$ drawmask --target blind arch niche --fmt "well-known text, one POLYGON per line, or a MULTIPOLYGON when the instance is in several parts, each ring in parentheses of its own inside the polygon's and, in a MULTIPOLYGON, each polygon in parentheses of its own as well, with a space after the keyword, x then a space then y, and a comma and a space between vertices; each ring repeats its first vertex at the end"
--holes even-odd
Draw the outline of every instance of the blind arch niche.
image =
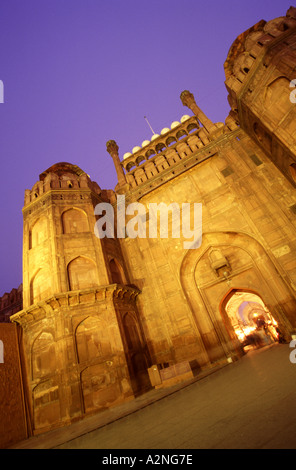
POLYGON ((67 269, 68 273, 69 290, 73 291, 76 290, 80 290, 84 289, 98 286, 97 270, 95 262, 88 258, 80 256, 71 261, 68 265, 67 269))

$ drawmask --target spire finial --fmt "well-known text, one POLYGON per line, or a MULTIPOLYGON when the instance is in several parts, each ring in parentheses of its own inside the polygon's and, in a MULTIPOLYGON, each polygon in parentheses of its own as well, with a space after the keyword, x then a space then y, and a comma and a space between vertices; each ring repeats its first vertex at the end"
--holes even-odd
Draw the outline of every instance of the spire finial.
POLYGON ((108 152, 112 158, 113 160, 117 175, 118 181, 118 182, 120 186, 126 184, 126 180, 124 172, 120 162, 118 150, 119 150, 119 148, 115 140, 111 140, 107 141, 106 146, 108 152))
POLYGON ((188 90, 184 90, 180 95, 180 99, 181 99, 183 105, 188 107, 196 116, 197 118, 203 126, 205 130, 209 133, 214 130, 216 129, 216 127, 214 123, 208 118, 198 106, 195 101, 194 95, 189 91, 188 90))

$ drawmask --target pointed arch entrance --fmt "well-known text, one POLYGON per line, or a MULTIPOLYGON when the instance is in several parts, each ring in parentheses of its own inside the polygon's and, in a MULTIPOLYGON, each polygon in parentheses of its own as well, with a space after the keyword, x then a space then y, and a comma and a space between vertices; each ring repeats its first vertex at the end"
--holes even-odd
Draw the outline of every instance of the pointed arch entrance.
POLYGON ((244 348, 245 351, 251 347, 256 346, 264 346, 279 340, 278 327, 278 323, 274 318, 258 293, 252 290, 239 288, 230 289, 221 301, 219 308, 222 316, 226 321, 230 321, 232 327, 238 339, 244 348))
POLYGON ((226 357, 236 357, 242 355, 242 348, 234 329, 227 315, 222 315, 220 308, 221 302, 232 289, 257 292, 274 319, 278 322, 280 328, 289 338, 295 322, 294 315, 296 308, 296 300, 284 277, 280 273, 280 267, 275 265, 276 261, 272 259, 261 244, 251 236, 245 233, 227 231, 229 232, 218 232, 204 233, 201 248, 188 251, 183 259, 180 270, 180 280, 198 332, 200 336, 200 340, 207 354, 208 361, 213 362, 226 357))

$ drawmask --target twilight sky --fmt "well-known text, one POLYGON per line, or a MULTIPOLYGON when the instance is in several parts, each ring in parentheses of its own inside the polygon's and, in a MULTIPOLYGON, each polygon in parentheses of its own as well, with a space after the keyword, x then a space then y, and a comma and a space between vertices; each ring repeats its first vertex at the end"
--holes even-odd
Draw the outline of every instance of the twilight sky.
POLYGON ((103 188, 113 189, 116 184, 116 175, 111 158, 106 151, 106 142, 110 139, 116 140, 121 156, 146 139, 150 140, 152 134, 144 118, 146 114, 153 129, 157 133, 185 114, 193 114, 181 104, 179 96, 184 89, 189 89, 195 96, 197 103, 214 122, 224 121, 229 112, 223 65, 230 47, 238 35, 262 19, 268 20, 285 15, 293 0, 33 0, 0 0, 0 79, 4 84, 4 103, 0 105, 1 206, 0 273, 0 296, 22 283, 22 211, 25 189, 30 189, 39 178, 40 173, 55 163, 65 161, 78 165, 103 188))

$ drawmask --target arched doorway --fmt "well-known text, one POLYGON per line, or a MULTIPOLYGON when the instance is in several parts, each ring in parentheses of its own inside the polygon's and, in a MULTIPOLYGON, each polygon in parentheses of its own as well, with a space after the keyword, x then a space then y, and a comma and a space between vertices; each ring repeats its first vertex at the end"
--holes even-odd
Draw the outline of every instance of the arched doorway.
MULTIPOLYGON (((228 231, 204 233, 201 247, 197 250, 188 250, 183 259, 180 271, 180 281, 189 306, 196 329, 209 361, 214 362, 223 358, 234 358, 241 355, 241 344, 227 315, 222 315, 220 305, 232 289, 249 291, 259 295, 288 340, 293 329, 296 304, 295 297, 287 284, 267 252, 260 243, 248 234, 228 231)), ((199 360, 203 361, 205 356, 199 355, 199 360)))
POLYGON ((69 263, 67 268, 68 274, 69 290, 80 290, 88 288, 95 287, 98 285, 96 265, 94 261, 88 258, 82 256, 78 256, 69 263))
POLYGON ((232 328, 245 351, 253 347, 263 347, 281 339, 279 331, 278 323, 273 316, 258 293, 248 289, 237 289, 230 289, 220 304, 220 311, 223 318, 230 323, 232 328))

